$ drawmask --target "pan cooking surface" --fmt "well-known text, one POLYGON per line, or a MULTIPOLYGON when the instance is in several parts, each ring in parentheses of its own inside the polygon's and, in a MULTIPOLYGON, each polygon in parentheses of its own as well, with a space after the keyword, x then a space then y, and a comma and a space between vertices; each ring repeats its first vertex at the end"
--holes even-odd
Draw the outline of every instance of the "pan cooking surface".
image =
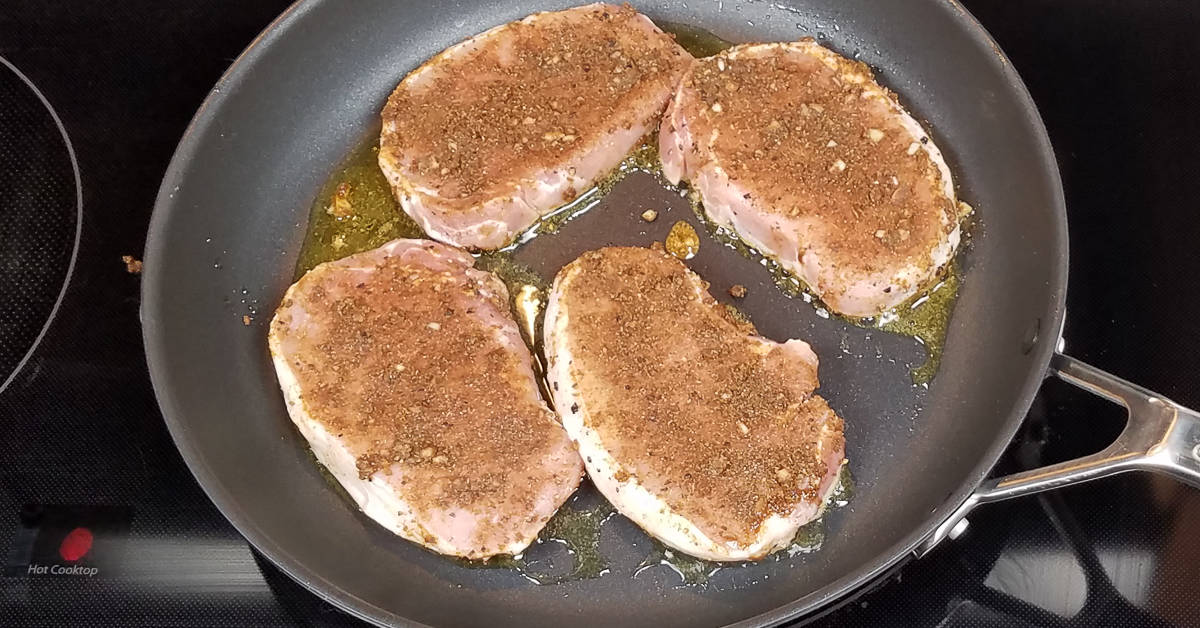
MULTIPOLYGON (((760 331, 779 342, 795 336, 809 342, 821 358, 822 393, 847 422, 849 477, 856 471, 856 436, 872 437, 871 433, 854 429, 853 416, 871 408, 863 404, 891 405, 885 415, 870 415, 903 430, 914 430, 929 386, 912 382, 913 370, 926 362, 926 351, 914 340, 834 318, 805 294, 782 291, 759 257, 746 257, 744 246, 736 247, 708 235, 701 235, 698 253, 686 263, 713 284, 709 292, 759 325, 760 331), (732 298, 729 289, 736 284, 746 288, 745 298, 732 298)), ((525 285, 534 286, 543 296, 559 269, 586 251, 609 245, 648 245, 663 242, 684 222, 702 234, 709 230, 681 189, 667 186, 654 172, 657 156, 643 148, 621 166, 622 173, 530 229, 517 243, 501 251, 478 255, 478 266, 495 271, 506 283, 515 301, 525 285), (642 217, 646 211, 656 212, 653 222, 642 217)), ((655 564, 664 563, 658 585, 702 584, 716 589, 752 586, 762 576, 753 565, 715 563, 663 552, 659 545, 619 515, 611 516, 611 508, 587 481, 577 499, 572 501, 541 538, 519 561, 493 561, 497 567, 510 566, 527 579, 542 583, 587 577, 656 579, 655 564), (634 532, 613 538, 604 530, 616 525, 634 532), (562 547, 571 557, 557 556, 562 547)), ((374 168, 375 148, 368 142, 337 170, 313 206, 311 222, 300 254, 299 275, 320 261, 336 259, 399 237, 423 237, 419 229, 390 199, 390 190, 374 168), (354 216, 336 220, 327 209, 335 204, 354 216)), ((791 556, 818 550, 827 534, 836 534, 837 516, 806 525, 790 548, 770 560, 805 561, 791 556)), ((522 308, 514 303, 515 315, 522 321, 522 308)), ((532 325, 540 337, 541 318, 532 325)), ((541 352, 541 337, 533 349, 541 352)))
MULTIPOLYGON (((506 282, 516 318, 524 330, 534 355, 542 354, 542 308, 557 270, 586 251, 610 245, 662 245, 680 257, 687 256, 689 266, 712 283, 711 294, 757 324, 776 342, 798 337, 810 343, 822 360, 823 393, 842 417, 853 417, 859 404, 873 401, 863 390, 887 381, 885 396, 894 406, 887 414, 873 418, 913 430, 935 369, 957 291, 956 266, 932 289, 884 316, 888 331, 877 328, 878 320, 850 321, 833 316, 796 278, 708 220, 686 185, 672 186, 661 177, 657 151, 657 133, 653 133, 607 178, 570 203, 551 212, 501 250, 476 254, 477 266, 494 272, 506 282), (745 297, 733 298, 734 285, 743 288, 745 297), (530 294, 535 295, 532 308, 521 303, 530 294)), ((755 581, 727 573, 750 565, 710 562, 669 551, 648 536, 620 544, 608 542, 601 526, 632 525, 614 512, 588 481, 529 550, 516 559, 501 557, 480 565, 459 561, 465 567, 510 568, 540 585, 594 577, 649 578, 659 564, 679 576, 676 585, 745 586, 755 581)), ((295 275, 297 279, 316 265, 379 246, 395 238, 427 238, 415 221, 401 210, 378 166, 377 130, 373 130, 322 186, 312 208, 295 275)), ((680 24, 663 24, 697 58, 734 45, 700 29, 680 24)), ((819 550, 829 529, 823 518, 802 528, 791 547, 771 558, 776 561, 819 550)), ((856 464, 853 439, 846 453, 852 462, 843 470, 849 484, 856 464)))
MULTIPOLYGON (((1050 354, 1050 332, 1031 340, 1030 329, 1058 330, 1065 279, 1065 231, 1057 174, 1039 122, 1020 84, 984 34, 956 6, 927 1, 895 8, 870 2, 818 2, 784 9, 760 3, 654 4, 638 7, 656 20, 695 25, 729 41, 788 40, 811 34, 840 53, 860 56, 932 132, 957 176, 961 195, 981 210, 985 226, 974 235, 940 373, 928 388, 912 386, 909 369, 923 359, 923 351, 910 339, 821 317, 813 306, 779 292, 761 265, 708 238, 687 201, 645 173, 632 173, 594 207, 563 226, 557 235, 534 238, 511 255, 545 280, 583 251, 610 243, 645 244, 662 239, 676 220, 690 221, 702 234, 700 252, 687 264, 711 283, 714 296, 728 303, 731 284, 746 285, 749 295, 735 302, 768 338, 805 338, 821 357, 821 392, 847 421, 848 456, 858 491, 847 507, 829 512, 821 551, 717 571, 704 586, 678 586, 681 577, 663 565, 637 571, 653 550, 644 534, 619 516, 600 527, 599 547, 609 574, 539 587, 512 569, 472 569, 426 552, 382 529, 357 511, 327 482, 287 418, 265 348, 266 316, 293 278, 313 199, 344 157, 377 130, 378 110, 399 79, 427 57, 472 34, 531 13, 570 5, 505 2, 416 11, 398 2, 362 2, 350 10, 337 3, 316 1, 294 7, 229 71, 195 119, 165 177, 147 246, 143 321, 152 376, 172 434, 202 485, 227 516, 262 552, 303 583, 356 615, 387 622, 554 625, 577 618, 624 625, 683 625, 779 621, 827 601, 896 562, 981 480, 1018 425, 1050 354), (241 320, 255 303, 260 311, 249 327, 241 320), (659 212, 652 224, 639 217, 647 208, 659 212)), ((597 495, 582 494, 571 508, 583 513, 603 506, 597 495)), ((554 570, 566 570, 564 552, 548 546, 554 570)))

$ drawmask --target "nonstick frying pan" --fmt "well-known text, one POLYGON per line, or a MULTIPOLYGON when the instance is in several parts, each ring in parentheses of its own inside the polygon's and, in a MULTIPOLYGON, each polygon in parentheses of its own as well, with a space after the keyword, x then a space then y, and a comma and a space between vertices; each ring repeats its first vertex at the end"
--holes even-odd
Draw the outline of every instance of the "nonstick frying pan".
MULTIPOLYGON (((420 62, 465 37, 530 13, 571 6, 562 0, 447 3, 433 6, 398 0, 310 0, 291 7, 244 52, 209 95, 184 136, 163 180, 147 240, 142 315, 150 371, 167 424, 183 456, 211 499, 257 549, 309 589, 352 614, 380 624, 693 626, 721 624, 770 625, 816 611, 959 530, 965 514, 980 504, 1133 469, 1163 470, 1193 484, 1200 484, 1200 417, 1158 396, 1055 352, 1063 320, 1067 261, 1066 220, 1056 163, 1039 116, 1018 76, 990 37, 961 6, 948 1, 794 0, 763 2, 661 0, 637 6, 655 20, 702 28, 730 41, 794 40, 806 35, 868 63, 928 127, 950 161, 961 196, 978 209, 970 243, 961 255, 962 285, 938 375, 928 387, 913 385, 908 371, 922 351, 909 339, 823 317, 813 305, 780 294, 758 264, 708 239, 690 266, 711 282, 716 296, 736 282, 751 289, 742 306, 766 336, 806 338, 821 357, 822 392, 846 420, 849 465, 858 489, 848 505, 827 514, 820 551, 719 570, 704 586, 683 586, 664 568, 637 569, 652 545, 633 525, 617 516, 602 528, 601 551, 611 565, 606 576, 536 586, 511 569, 473 569, 396 538, 360 514, 322 473, 288 420, 266 349, 266 324, 294 272, 311 205, 322 183, 352 149, 378 131, 378 112, 395 83, 420 62), (1128 407, 1129 423, 1115 445, 1093 456, 1004 478, 985 479, 1023 419, 1042 380, 1053 374, 1128 407)), ((582 251, 611 243, 649 244, 679 219, 697 222, 686 203, 647 175, 630 175, 597 206, 552 236, 542 236, 516 250, 516 258, 547 277, 582 251), (648 207, 660 211, 660 220, 648 226, 635 217, 648 207)), ((582 506, 598 498, 583 489, 582 506)))

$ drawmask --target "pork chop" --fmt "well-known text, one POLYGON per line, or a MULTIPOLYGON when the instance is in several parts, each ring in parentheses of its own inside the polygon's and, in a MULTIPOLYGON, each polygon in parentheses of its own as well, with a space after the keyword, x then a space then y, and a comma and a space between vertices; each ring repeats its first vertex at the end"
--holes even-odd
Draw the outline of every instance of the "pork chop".
POLYGON ((774 342, 756 335, 753 325, 739 320, 707 293, 708 284, 671 255, 650 249, 612 247, 586 253, 559 272, 549 298, 545 320, 545 345, 551 391, 568 434, 576 442, 592 481, 619 511, 666 544, 685 553, 710 560, 755 560, 788 545, 800 526, 818 516, 844 461, 843 422, 813 390, 817 385, 817 357, 804 341, 774 342))
POLYGON ((960 239, 958 208, 949 168, 929 137, 890 92, 878 85, 866 64, 848 60, 808 39, 800 42, 741 45, 696 62, 687 73, 667 110, 660 132, 660 153, 665 177, 674 182, 686 178, 701 197, 706 214, 803 280, 832 310, 853 317, 877 316, 928 287, 953 255, 960 239))
POLYGON ((404 210, 415 219, 430 237, 463 247, 490 250, 504 246, 543 215, 573 199, 615 168, 654 127, 692 57, 643 15, 626 6, 592 4, 563 11, 542 13, 486 31, 437 55, 403 79, 384 107, 379 162, 404 210))
POLYGON ((318 458, 366 514, 396 534, 441 553, 474 559, 521 552, 578 485, 583 471, 579 457, 555 416, 540 399, 529 353, 510 314, 506 287, 492 274, 473 269, 473 258, 462 250, 425 240, 396 240, 379 248, 315 267, 288 290, 270 328, 269 345, 291 418, 318 458))

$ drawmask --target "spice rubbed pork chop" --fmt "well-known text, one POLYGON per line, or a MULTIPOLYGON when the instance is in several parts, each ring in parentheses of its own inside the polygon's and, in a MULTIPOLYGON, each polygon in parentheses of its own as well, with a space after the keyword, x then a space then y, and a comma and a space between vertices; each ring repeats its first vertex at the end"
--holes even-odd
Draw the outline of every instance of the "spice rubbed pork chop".
POLYGON ((953 255, 960 239, 959 216, 951 176, 943 157, 920 126, 888 91, 876 83, 868 66, 842 57, 807 39, 801 42, 742 45, 696 62, 684 78, 667 111, 660 129, 660 152, 665 176, 674 183, 686 178, 700 195, 707 214, 806 282, 832 310, 854 317, 876 316, 926 288, 953 255))
POLYGON ((817 385, 817 358, 806 343, 794 339, 780 344, 757 336, 751 324, 738 321, 707 293, 707 284, 672 256, 650 249, 612 247, 586 253, 559 272, 548 302, 544 326, 549 380, 564 427, 577 444, 591 479, 617 509, 666 544, 688 554, 712 560, 754 560, 788 545, 800 526, 818 516, 837 479, 844 455, 843 422, 813 390, 817 385))
POLYGON ((578 454, 554 416, 539 396, 529 353, 509 312, 507 289, 494 275, 473 268, 473 258, 460 249, 425 240, 396 240, 383 247, 315 267, 289 289, 270 327, 269 345, 291 417, 318 457, 366 514, 397 534, 441 553, 475 559, 521 552, 579 484, 583 471, 578 454))
POLYGON ((613 169, 655 125, 692 57, 644 16, 627 7, 593 4, 558 12, 540 13, 484 32, 437 55, 403 79, 384 107, 379 162, 404 210, 415 219, 429 236, 450 244, 477 249, 502 248, 544 214, 574 199, 613 169))

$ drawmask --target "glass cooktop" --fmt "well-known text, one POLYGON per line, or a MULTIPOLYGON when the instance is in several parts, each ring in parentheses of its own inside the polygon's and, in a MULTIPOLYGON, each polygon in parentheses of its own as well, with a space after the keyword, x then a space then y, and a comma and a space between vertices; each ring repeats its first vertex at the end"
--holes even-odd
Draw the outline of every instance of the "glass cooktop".
MULTIPOLYGON (((223 69, 288 2, 230 0, 85 3, 58 0, 8 0, 0 12, 0 561, 0 625, 240 626, 357 625, 356 621, 320 600, 258 556, 207 500, 180 459, 163 424, 147 376, 138 321, 140 253, 159 180, 187 122, 223 69)), ((1200 306, 1200 115, 1200 12, 1191 1, 1133 3, 1114 0, 971 0, 967 6, 995 36, 1025 79, 1044 117, 1061 166, 1070 215, 1071 265, 1066 341, 1071 354, 1190 406, 1200 406, 1200 330, 1193 321, 1200 306)), ((822 626, 1120 626, 1195 625, 1200 603, 1194 571, 1200 554, 1200 492, 1169 479, 1130 474, 1044 495, 979 508, 963 535, 884 577, 811 623, 822 626)), ((1114 407, 1051 381, 1000 465, 1007 472, 1097 451, 1119 432, 1124 417, 1114 407)))

